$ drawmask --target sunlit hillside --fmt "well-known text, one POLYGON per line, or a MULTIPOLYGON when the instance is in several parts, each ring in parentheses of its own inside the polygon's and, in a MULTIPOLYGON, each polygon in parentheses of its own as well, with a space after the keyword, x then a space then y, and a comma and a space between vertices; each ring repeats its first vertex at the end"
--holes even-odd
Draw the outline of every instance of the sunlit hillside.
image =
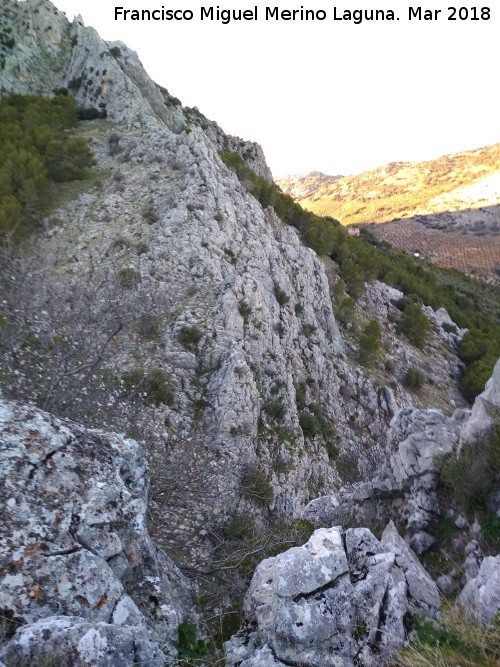
MULTIPOLYGON (((338 219, 342 224, 379 223, 401 218, 496 205, 500 204, 500 143, 493 146, 441 157, 437 159, 418 163, 392 163, 371 171, 330 181, 326 176, 313 193, 307 187, 307 177, 300 176, 295 179, 301 183, 301 192, 293 193, 301 205, 321 215, 328 215, 338 219)), ((291 177, 277 182, 288 191, 292 190, 291 177)), ((313 182, 318 182, 317 174, 313 174, 313 182)))

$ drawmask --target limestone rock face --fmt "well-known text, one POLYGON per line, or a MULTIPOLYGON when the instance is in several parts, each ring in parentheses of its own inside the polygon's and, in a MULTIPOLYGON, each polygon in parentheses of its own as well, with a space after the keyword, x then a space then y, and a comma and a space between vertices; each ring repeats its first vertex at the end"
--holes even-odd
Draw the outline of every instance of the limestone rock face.
POLYGON ((13 639, 4 647, 0 649, 0 658, 8 664, 40 664, 46 660, 48 664, 70 664, 80 667, 91 664, 97 667, 119 666, 140 664, 153 665, 163 665, 167 659, 165 653, 160 650, 157 643, 150 640, 141 627, 135 626, 125 627, 99 622, 91 622, 83 618, 71 616, 52 616, 22 627, 16 633, 13 639))
POLYGON ((50 635, 50 642, 42 648, 83 645, 94 645, 111 650, 133 652, 136 639, 146 652, 161 654, 177 636, 178 625, 191 614, 189 588, 182 574, 148 536, 145 526, 148 487, 145 459, 137 443, 119 436, 85 428, 71 422, 59 420, 40 410, 1 400, 0 405, 0 457, 3 482, 1 491, 3 514, 0 529, 0 556, 1 560, 0 607, 7 624, 7 635, 20 628, 2 655, 31 656, 40 638, 50 635))
POLYGON ((486 384, 484 391, 476 397, 469 419, 464 424, 460 434, 461 442, 466 442, 473 443, 478 440, 490 430, 495 420, 495 413, 500 409, 500 358, 495 366, 491 377, 486 384))
POLYGON ((460 412, 454 418, 447 417, 437 410, 422 410, 407 408, 397 412, 391 421, 388 433, 388 461, 374 480, 341 489, 337 494, 313 500, 304 510, 304 517, 319 525, 332 525, 339 522, 370 523, 381 523, 398 514, 400 521, 405 522, 412 547, 419 553, 428 549, 434 540, 425 530, 440 513, 436 496, 437 482, 436 457, 449 454, 457 449, 463 416, 460 412))
POLYGON ((458 603, 472 621, 488 624, 492 619, 500 610, 500 554, 495 557, 491 556, 484 558, 477 574, 474 578, 469 579, 463 589, 458 598, 458 603))
POLYGON ((229 665, 258 665, 258 656, 266 656, 264 664, 298 664, 317 667, 376 664, 387 658, 394 649, 400 648, 405 639, 404 616, 409 612, 434 616, 440 608, 438 589, 390 523, 380 543, 367 528, 356 528, 343 531, 341 527, 317 530, 306 544, 265 560, 257 568, 245 599, 246 627, 226 644, 229 665))

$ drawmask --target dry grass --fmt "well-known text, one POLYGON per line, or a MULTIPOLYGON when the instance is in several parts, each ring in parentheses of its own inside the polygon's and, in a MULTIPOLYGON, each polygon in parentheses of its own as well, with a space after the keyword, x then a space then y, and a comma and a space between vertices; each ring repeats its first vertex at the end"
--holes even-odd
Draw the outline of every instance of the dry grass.
POLYGON ((500 618, 498 614, 490 627, 472 624, 457 607, 447 604, 443 610, 443 620, 439 624, 421 620, 417 631, 418 639, 402 650, 392 664, 399 667, 475 667, 479 665, 487 667, 498 667, 500 663, 500 618))

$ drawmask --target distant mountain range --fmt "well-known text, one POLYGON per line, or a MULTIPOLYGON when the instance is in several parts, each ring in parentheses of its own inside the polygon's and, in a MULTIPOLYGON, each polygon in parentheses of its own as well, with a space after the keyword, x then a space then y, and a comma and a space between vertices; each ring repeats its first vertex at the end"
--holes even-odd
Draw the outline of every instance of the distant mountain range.
POLYGON ((456 268, 491 282, 497 282, 500 263, 500 143, 492 146, 441 157, 434 160, 412 163, 390 163, 377 169, 348 177, 328 176, 314 172, 308 175, 290 176, 278 180, 279 185, 306 208, 318 214, 337 218, 343 225, 372 224, 371 230, 377 237, 412 253, 418 252, 437 264, 456 268))

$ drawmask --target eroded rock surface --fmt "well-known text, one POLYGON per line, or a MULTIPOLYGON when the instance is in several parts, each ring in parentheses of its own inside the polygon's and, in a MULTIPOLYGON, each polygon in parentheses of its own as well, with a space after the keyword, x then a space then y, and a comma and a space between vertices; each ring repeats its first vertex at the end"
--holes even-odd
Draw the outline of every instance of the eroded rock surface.
POLYGON ((464 424, 460 434, 461 442, 466 442, 473 443, 488 433, 498 416, 498 412, 500 408, 500 358, 495 366, 491 377, 486 384, 484 391, 476 397, 469 419, 464 424))
POLYGON ((438 481, 436 457, 449 454, 457 449, 464 415, 460 410, 452 419, 435 410, 422 410, 407 408, 397 412, 391 421, 388 436, 387 463, 373 480, 341 489, 337 494, 316 499, 305 508, 304 517, 319 525, 327 526, 341 522, 378 524, 388 521, 391 516, 397 515, 406 528, 412 547, 419 553, 428 549, 434 541, 427 529, 440 514, 436 494, 438 481))
POLYGON ((120 656, 143 651, 152 656, 172 652, 171 641, 177 639, 177 628, 192 612, 188 583, 172 562, 149 538, 145 525, 148 486, 145 459, 137 443, 117 435, 86 429, 74 423, 57 419, 37 409, 2 400, 0 404, 0 466, 2 470, 0 542, 1 572, 0 605, 8 636, 17 633, 0 655, 26 657, 32 656, 41 637, 48 638, 41 648, 48 651, 71 647, 84 659, 80 646, 92 644, 120 656))
POLYGON ((265 656, 265 665, 298 664, 317 667, 376 664, 385 659, 405 642, 404 618, 407 612, 435 616, 441 606, 437 588, 391 523, 387 528, 380 542, 365 527, 344 530, 340 527, 317 529, 306 544, 265 560, 257 567, 245 600, 246 626, 226 644, 229 665, 257 666, 260 656, 265 656))
POLYGON ((484 558, 476 576, 468 580, 458 598, 457 602, 471 620, 475 622, 490 623, 494 616, 500 612, 500 554, 494 557, 490 556, 484 558))

